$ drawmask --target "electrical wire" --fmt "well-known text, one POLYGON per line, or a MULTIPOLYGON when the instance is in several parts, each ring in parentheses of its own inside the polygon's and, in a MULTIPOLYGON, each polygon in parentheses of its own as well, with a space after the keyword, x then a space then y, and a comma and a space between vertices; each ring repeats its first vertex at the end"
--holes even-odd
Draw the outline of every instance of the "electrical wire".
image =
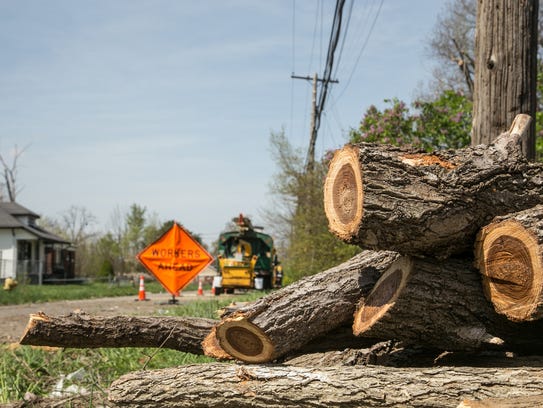
MULTIPOLYGON (((311 49, 310 55, 309 64, 307 72, 311 72, 312 68, 313 59, 315 51, 315 47, 317 34, 317 30, 319 18, 320 4, 321 4, 320 0, 319 0, 317 4, 315 16, 315 19, 313 31, 313 35, 311 49)), ((321 27, 321 31, 322 33, 322 29, 321 27)))
POLYGON ((342 14, 343 7, 345 3, 345 0, 337 0, 336 6, 329 43, 326 64, 322 80, 322 84, 316 111, 315 120, 315 127, 314 132, 318 132, 320 125, 321 117, 328 91, 328 87, 331 79, 334 61, 334 56, 339 40, 341 28, 342 14))
POLYGON ((358 65, 360 61, 362 55, 368 43, 372 33, 374 29, 384 1, 385 0, 381 0, 379 4, 378 8, 371 25, 368 33, 360 50, 352 70, 349 77, 337 98, 336 99, 336 103, 340 99, 348 87, 352 79, 358 65))
MULTIPOLYGON (((293 0, 292 15, 292 57, 292 75, 295 71, 295 62, 296 58, 295 47, 295 41, 296 35, 295 37, 296 26, 295 22, 296 22, 295 18, 296 10, 296 0, 293 0)), ((294 128, 294 82, 295 81, 291 80, 290 111, 290 128, 288 134, 292 135, 294 131, 293 126, 294 128)))
POLYGON ((332 75, 337 77, 337 72, 340 65, 341 67, 341 61, 346 40, 350 24, 354 2, 354 0, 351 0, 351 1, 347 17, 347 20, 345 24, 345 28, 343 32, 342 41, 337 60, 335 73, 332 75))

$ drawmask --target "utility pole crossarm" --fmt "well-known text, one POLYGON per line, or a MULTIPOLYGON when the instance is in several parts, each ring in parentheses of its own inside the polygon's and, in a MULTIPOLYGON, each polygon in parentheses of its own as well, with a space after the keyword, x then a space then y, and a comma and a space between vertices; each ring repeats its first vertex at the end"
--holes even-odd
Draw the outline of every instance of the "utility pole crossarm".
POLYGON ((305 80, 312 81, 312 108, 311 112, 310 133, 310 140, 309 144, 307 157, 306 162, 306 171, 310 171, 313 167, 314 163, 315 149, 316 140, 317 136, 317 128, 316 124, 319 119, 317 115, 318 115, 319 108, 317 105, 317 82, 337 83, 340 81, 336 80, 327 80, 322 78, 318 78, 317 72, 312 77, 308 76, 299 76, 292 74, 291 77, 293 79, 301 79, 305 80))
MULTIPOLYGON (((299 76, 292 74, 291 77, 293 79, 301 79, 311 81, 315 80, 314 79, 314 77, 306 76, 299 76)), ((339 81, 337 80, 330 80, 327 82, 332 83, 339 83, 339 81)), ((324 82, 325 80, 317 77, 316 81, 319 82, 324 82)))

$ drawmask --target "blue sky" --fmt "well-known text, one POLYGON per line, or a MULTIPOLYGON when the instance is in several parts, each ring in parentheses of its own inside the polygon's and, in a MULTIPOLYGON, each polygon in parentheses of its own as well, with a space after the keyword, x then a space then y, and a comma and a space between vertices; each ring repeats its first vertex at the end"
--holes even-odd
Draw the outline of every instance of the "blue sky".
MULTIPOLYGON (((273 205, 268 188, 276 170, 269 148, 270 132, 284 130, 291 143, 305 152, 309 137, 311 86, 307 81, 289 79, 293 71, 298 75, 322 74, 335 1, 179 0, 47 0, 0 0, 0 153, 9 161, 14 147, 28 147, 18 161, 18 202, 45 217, 58 218, 72 205, 84 207, 98 219, 97 230, 108 230, 115 208, 125 212, 134 202, 164 220, 175 219, 211 243, 231 218, 241 212, 251 215, 256 224, 262 224, 262 211, 273 205)), ((383 99, 397 97, 409 102, 416 96, 420 85, 430 79, 433 61, 428 57, 424 47, 445 1, 426 0, 413 2, 396 0, 382 0, 355 0, 349 26, 335 77, 341 82, 333 87, 324 112, 317 142, 317 153, 344 145, 349 128, 356 126, 365 110, 372 104, 383 106, 383 99), (380 12, 370 33, 371 26, 379 8, 380 12)), ((352 4, 347 0, 344 16, 352 4)))

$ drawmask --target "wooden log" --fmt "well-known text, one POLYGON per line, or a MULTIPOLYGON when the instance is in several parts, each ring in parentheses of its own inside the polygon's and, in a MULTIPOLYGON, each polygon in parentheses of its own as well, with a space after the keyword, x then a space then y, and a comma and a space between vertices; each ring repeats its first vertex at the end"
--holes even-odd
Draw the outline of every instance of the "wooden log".
POLYGON ((31 316, 19 344, 60 347, 81 348, 124 347, 162 347, 195 354, 202 355, 203 351, 201 343, 216 324, 216 320, 200 318, 174 317, 153 317, 113 316, 109 317, 91 316, 83 312, 73 312, 64 316, 52 317, 40 312, 31 316))
POLYGON ((220 345, 216 336, 216 326, 214 326, 207 335, 202 342, 202 347, 204 354, 209 357, 214 358, 218 360, 232 360, 232 357, 222 349, 220 345))
POLYGON ((232 356, 240 360, 253 363, 273 361, 277 358, 300 348, 310 341, 339 326, 351 322, 356 302, 369 292, 381 274, 390 268, 401 268, 405 260, 396 253, 388 251, 364 251, 345 263, 313 276, 307 277, 268 295, 224 318, 217 327, 216 334, 222 349, 232 356))
POLYGON ((284 359, 290 359, 298 355, 312 353, 323 353, 329 351, 341 351, 347 349, 358 349, 366 347, 370 347, 380 341, 375 339, 365 338, 361 338, 354 335, 352 329, 352 315, 348 322, 343 325, 326 332, 305 344, 301 349, 295 350, 287 354, 281 359, 278 361, 284 361, 284 359))
POLYGON ((504 368, 486 367, 394 368, 377 366, 355 367, 296 367, 281 365, 243 365, 212 363, 149 371, 141 371, 127 374, 110 384, 109 401, 119 407, 133 406, 142 407, 234 407, 238 408, 253 407, 277 408, 310 406, 315 407, 455 407, 464 399, 501 398, 538 395, 543 391, 543 372, 540 367, 504 368))
POLYGON ((482 290, 480 277, 472 264, 472 260, 450 258, 440 261, 429 259, 413 259, 411 268, 391 269, 382 275, 372 291, 364 300, 355 313, 353 331, 357 335, 385 340, 390 339, 401 341, 407 345, 413 345, 451 351, 457 350, 502 349, 524 352, 541 352, 543 348, 543 322, 519 323, 509 322, 505 317, 495 313, 491 304, 485 298, 482 290))
POLYGON ((460 403, 457 408, 541 408, 543 405, 543 393, 539 395, 504 398, 487 398, 480 400, 465 400, 460 403))
MULTIPOLYGON (((68 315, 54 317, 41 313, 31 315, 20 344, 27 345, 74 348, 129 347, 162 347, 214 358, 218 360, 232 360, 232 357, 221 348, 216 337, 216 320, 200 318, 154 317, 143 317, 115 316, 110 317, 92 316, 80 311, 68 315)), ((315 339, 304 346, 302 353, 321 353, 326 351, 371 345, 376 341, 354 337, 350 324, 330 331, 327 335, 315 339)))
POLYGON ((494 306, 496 312, 502 314, 512 321, 529 321, 543 318, 543 206, 537 206, 531 209, 495 218, 490 224, 482 228, 477 237, 475 249, 476 264, 482 276, 484 293, 494 306))
POLYGON ((352 348, 331 350, 322 352, 313 352, 287 357, 282 363, 288 365, 302 367, 319 367, 342 366, 359 366, 371 364, 374 365, 393 365, 397 366, 395 357, 399 355, 394 352, 394 342, 386 341, 387 342, 368 343, 366 348, 352 348))
POLYGON ((522 154, 519 143, 525 133, 529 116, 519 115, 508 132, 503 134, 491 145, 482 145, 451 151, 427 153, 392 146, 364 143, 346 146, 336 152, 330 164, 324 187, 324 204, 330 230, 342 240, 365 248, 391 250, 410 255, 425 255, 441 258, 472 250, 476 233, 495 216, 526 209, 543 202, 543 164, 529 163, 522 154))

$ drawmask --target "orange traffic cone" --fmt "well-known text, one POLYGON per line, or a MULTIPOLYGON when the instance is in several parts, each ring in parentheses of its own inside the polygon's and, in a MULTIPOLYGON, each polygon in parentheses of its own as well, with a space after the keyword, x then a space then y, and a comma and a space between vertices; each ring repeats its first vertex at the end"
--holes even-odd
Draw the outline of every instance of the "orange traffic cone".
POLYGON ((144 277, 142 274, 140 277, 139 288, 138 301, 143 301, 147 300, 146 297, 144 283, 144 277))
POLYGON ((216 294, 216 291, 215 286, 212 286, 211 290, 211 294, 214 295, 216 294))
POLYGON ((197 293, 197 295, 203 295, 203 292, 202 283, 203 282, 199 281, 199 285, 197 293))

